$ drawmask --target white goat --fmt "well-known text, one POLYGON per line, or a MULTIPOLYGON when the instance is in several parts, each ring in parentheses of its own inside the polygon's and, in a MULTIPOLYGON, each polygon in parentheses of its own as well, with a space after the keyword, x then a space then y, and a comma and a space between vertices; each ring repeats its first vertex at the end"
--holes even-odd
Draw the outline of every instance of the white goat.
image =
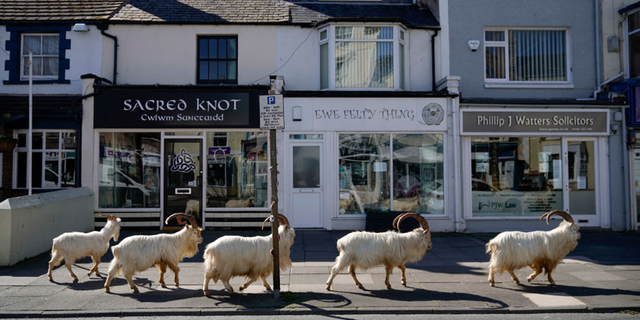
POLYGON ((140 292, 132 279, 133 273, 143 271, 153 266, 157 266, 160 272, 159 283, 165 288, 164 276, 167 266, 174 272, 175 276, 174 280, 177 287, 179 286, 179 270, 178 264, 184 257, 193 257, 198 251, 198 244, 202 243, 201 230, 193 216, 182 213, 174 213, 165 220, 165 224, 172 218, 176 218, 179 224, 186 224, 184 228, 174 234, 160 234, 148 236, 137 235, 126 238, 119 245, 112 247, 113 259, 110 264, 107 278, 104 286, 106 292, 110 293, 110 283, 116 275, 122 271, 130 287, 135 292, 140 292), (182 219, 188 219, 189 224, 182 219))
POLYGON ((235 200, 230 200, 226 203, 225 207, 235 207, 242 208, 249 207, 253 207, 255 206, 254 201, 254 197, 250 197, 250 198, 242 200, 243 199, 235 200))
POLYGON ((337 240, 337 248, 340 252, 332 269, 331 274, 326 284, 326 289, 331 291, 331 286, 334 279, 345 267, 349 266, 349 271, 359 289, 363 289, 363 285, 358 280, 355 273, 357 268, 365 270, 382 265, 385 265, 386 272, 385 285, 391 290, 389 277, 394 267, 398 267, 401 271, 402 284, 406 286, 405 264, 409 262, 416 262, 422 259, 428 249, 432 249, 431 236, 427 221, 420 215, 416 213, 404 213, 397 216, 393 222, 393 227, 398 229, 402 220, 411 216, 420 222, 421 227, 405 233, 390 231, 379 233, 360 231, 352 232, 337 240))
POLYGON ((96 276, 100 276, 98 269, 101 257, 108 251, 111 237, 117 242, 120 234, 120 225, 121 219, 111 215, 99 215, 108 218, 105 226, 99 231, 92 231, 88 233, 76 232, 71 232, 65 233, 53 239, 53 243, 51 253, 48 272, 49 281, 53 281, 52 274, 53 267, 59 265, 63 258, 70 275, 74 278, 74 283, 79 280, 72 270, 71 266, 79 259, 86 256, 90 256, 95 265, 89 271, 88 276, 95 272, 96 276))
POLYGON ((494 276, 496 272, 500 273, 507 271, 515 282, 519 284, 519 280, 514 273, 514 270, 529 266, 533 269, 533 273, 526 279, 530 282, 544 270, 551 285, 556 285, 551 274, 561 260, 578 245, 577 241, 580 237, 579 227, 568 213, 559 210, 555 210, 546 213, 540 217, 540 220, 546 219, 548 225, 550 215, 559 215, 565 219, 555 229, 548 231, 540 231, 524 232, 514 231, 502 232, 486 244, 486 252, 491 254, 488 280, 491 286, 495 286, 494 276))
POLYGON ((200 216, 200 201, 198 200, 189 200, 186 205, 185 211, 184 213, 189 215, 196 216, 200 216))
MULTIPOLYGON (((265 278, 273 273, 272 244, 272 235, 266 236, 245 237, 237 236, 224 236, 207 245, 204 255, 204 278, 203 291, 205 295, 209 297, 209 282, 212 278, 215 284, 220 279, 229 293, 235 292, 228 281, 233 277, 242 276, 250 280, 239 287, 239 291, 243 291, 259 277, 267 290, 272 290, 265 278)), ((278 230, 279 242, 279 267, 283 271, 291 266, 290 249, 294 242, 295 232, 284 215, 278 214, 278 218, 281 224, 278 230)), ((271 218, 269 217, 263 223, 263 229, 265 223, 271 218)))

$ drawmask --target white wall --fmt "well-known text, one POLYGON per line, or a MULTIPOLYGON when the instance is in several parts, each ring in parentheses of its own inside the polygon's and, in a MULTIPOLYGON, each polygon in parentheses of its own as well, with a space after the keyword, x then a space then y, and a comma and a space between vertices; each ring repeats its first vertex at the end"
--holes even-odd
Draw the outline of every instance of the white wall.
MULTIPOLYGON (((66 58, 70 60, 70 69, 66 70, 65 79, 72 82, 69 84, 34 84, 33 89, 33 95, 56 94, 82 94, 82 83, 80 76, 84 74, 91 73, 101 76, 101 68, 102 36, 95 26, 89 26, 90 32, 78 32, 68 31, 65 38, 71 40, 71 49, 66 50, 66 58)), ((4 85, 1 81, 8 80, 9 72, 4 70, 4 62, 10 58, 5 51, 5 42, 10 38, 10 34, 3 25, 0 29, 0 46, 3 50, 0 53, 0 88, 0 93, 5 94, 20 94, 27 95, 29 90, 28 85, 24 84, 14 85, 4 85)))
MULTIPOLYGON (((277 69, 276 62, 276 27, 266 26, 199 26, 181 25, 173 26, 143 25, 122 25, 112 26, 105 32, 118 37, 118 73, 117 84, 121 85, 128 84, 132 85, 149 84, 181 85, 196 84, 197 60, 197 35, 238 35, 238 84, 254 84, 269 85, 269 74, 277 69)), ((104 42, 103 53, 104 57, 103 68, 108 79, 111 79, 111 71, 113 67, 113 40, 106 38, 104 42)))
POLYGON ((6 199, 0 203, 0 266, 7 266, 15 264, 23 260, 43 253, 51 249, 52 239, 65 232, 72 231, 78 231, 85 232, 93 230, 93 192, 87 188, 76 188, 40 194, 6 199))

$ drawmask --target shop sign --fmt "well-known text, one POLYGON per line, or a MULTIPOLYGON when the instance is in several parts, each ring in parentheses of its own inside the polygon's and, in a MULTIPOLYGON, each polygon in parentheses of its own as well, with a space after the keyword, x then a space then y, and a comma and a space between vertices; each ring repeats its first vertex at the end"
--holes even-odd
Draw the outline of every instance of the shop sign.
POLYGON ((250 99, 251 94, 246 92, 221 92, 178 90, 154 90, 110 88, 103 88, 95 99, 94 124, 95 128, 175 128, 240 127, 251 127, 250 114, 252 114, 250 99))
POLYGON ((510 110, 506 111, 478 110, 462 110, 462 134, 470 135, 479 134, 484 135, 492 133, 497 134, 521 134, 544 135, 609 135, 609 129, 608 110, 546 110, 542 111, 530 110, 510 110))

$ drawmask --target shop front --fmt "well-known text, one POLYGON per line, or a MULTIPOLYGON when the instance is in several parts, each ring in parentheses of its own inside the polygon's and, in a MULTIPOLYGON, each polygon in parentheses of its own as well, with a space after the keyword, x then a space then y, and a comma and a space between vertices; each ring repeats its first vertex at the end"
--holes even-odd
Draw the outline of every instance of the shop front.
POLYGON ((610 110, 589 108, 531 108, 525 109, 467 108, 461 109, 461 129, 464 176, 464 216, 468 231, 503 230, 512 227, 523 229, 539 229, 540 225, 526 220, 537 220, 542 214, 551 210, 563 210, 570 213, 581 227, 609 228, 610 223, 609 208, 609 160, 610 110))
MULTIPOLYGON (((164 219, 173 213, 184 212, 193 215, 201 226, 208 228, 251 227, 259 226, 270 211, 268 207, 268 141, 266 132, 259 131, 259 95, 266 94, 267 87, 228 88, 164 86, 119 86, 97 85, 95 96, 84 103, 85 117, 91 116, 94 121, 85 121, 83 150, 92 150, 92 156, 83 162, 83 185, 91 187, 96 195, 95 213, 116 214, 123 219, 123 226, 170 229, 178 226, 174 220, 165 226, 164 219)), ((104 219, 96 216, 96 226, 100 226, 104 219)))
POLYGON ((286 124, 282 139, 285 145, 284 166, 281 173, 285 181, 283 193, 285 213, 294 227, 346 230, 362 230, 367 228, 367 216, 384 214, 395 217, 398 212, 417 212, 425 216, 434 230, 453 230, 453 211, 448 203, 453 200, 450 190, 454 189, 453 170, 453 140, 450 111, 454 98, 443 96, 419 97, 299 97, 288 93, 285 97, 285 116, 286 124))

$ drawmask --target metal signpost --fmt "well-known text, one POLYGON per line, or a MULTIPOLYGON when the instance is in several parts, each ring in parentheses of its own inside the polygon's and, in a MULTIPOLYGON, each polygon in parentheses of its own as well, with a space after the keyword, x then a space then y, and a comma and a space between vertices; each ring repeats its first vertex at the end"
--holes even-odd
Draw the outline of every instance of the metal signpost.
POLYGON ((273 281, 274 299, 279 299, 280 287, 279 248, 279 238, 278 234, 279 222, 278 217, 277 174, 278 174, 277 167, 276 130, 280 130, 284 129, 284 111, 282 95, 269 95, 265 96, 260 96, 260 130, 269 130, 269 141, 270 173, 271 193, 272 201, 270 205, 272 220, 272 238, 273 248, 272 252, 273 260, 273 281))

